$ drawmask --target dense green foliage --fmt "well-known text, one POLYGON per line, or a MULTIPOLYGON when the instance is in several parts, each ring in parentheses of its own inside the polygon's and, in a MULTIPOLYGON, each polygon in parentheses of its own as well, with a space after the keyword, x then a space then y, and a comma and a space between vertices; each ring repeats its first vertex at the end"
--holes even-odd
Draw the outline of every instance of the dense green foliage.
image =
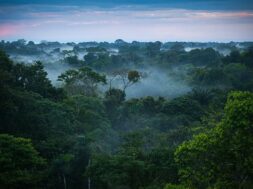
POLYGON ((43 173, 43 168, 45 165, 45 160, 40 157, 38 153, 34 148, 29 139, 19 138, 14 137, 6 134, 0 134, 0 147, 1 151, 0 156, 1 154, 0 163, 1 168, 0 181, 0 188, 32 188, 38 184, 41 180, 43 173))
POLYGON ((253 151, 253 139, 252 135, 253 121, 252 119, 253 115, 253 94, 246 92, 234 92, 229 95, 225 108, 225 114, 221 122, 216 125, 215 127, 208 131, 197 135, 191 140, 180 145, 175 152, 175 157, 179 167, 179 174, 183 182, 188 186, 195 188, 205 188, 209 187, 218 188, 252 188, 253 184, 253 167, 252 165, 253 161, 252 157, 253 151))
MULTIPOLYGON (((179 43, 171 44, 134 42, 130 44, 118 39, 114 44, 101 43, 95 47, 91 42, 89 47, 75 46, 71 52, 54 49, 54 53, 60 53, 71 54, 66 56, 64 60, 74 68, 60 74, 61 87, 55 87, 47 77, 47 73, 42 63, 38 62, 31 64, 14 63, 4 52, 0 51, 0 188, 7 189, 31 188, 68 189, 90 188, 95 189, 172 189, 253 188, 253 92, 253 52, 251 47, 242 51, 233 51, 227 56, 222 55, 212 48, 196 49, 188 52, 184 51, 184 44, 179 43), (188 84, 193 89, 186 94, 172 98, 149 96, 145 93, 144 97, 128 99, 125 92, 138 83, 144 76, 136 68, 154 66, 164 69, 170 74, 188 84), (110 78, 92 69, 112 72, 123 81, 122 88, 110 85, 105 91, 101 90, 104 84, 110 83, 110 78), (87 53, 81 61, 71 53, 79 52, 86 48, 87 53), (108 54, 108 48, 118 48, 118 54, 108 54)), ((27 51, 35 53, 38 47, 43 48, 43 44, 37 45, 31 42, 18 41, 17 44, 0 43, 8 50, 22 51, 16 46, 25 46, 27 51)), ((58 43, 47 44, 57 48, 58 43)))

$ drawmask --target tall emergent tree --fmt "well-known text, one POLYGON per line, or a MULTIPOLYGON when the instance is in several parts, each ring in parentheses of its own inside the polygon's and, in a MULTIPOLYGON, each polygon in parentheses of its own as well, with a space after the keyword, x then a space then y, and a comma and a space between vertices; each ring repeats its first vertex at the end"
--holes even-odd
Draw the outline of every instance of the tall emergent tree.
POLYGON ((122 90, 125 94, 126 89, 141 80, 141 74, 137 71, 135 70, 121 69, 113 72, 112 75, 111 79, 109 79, 109 88, 110 86, 109 90, 112 89, 112 84, 113 80, 118 80, 121 82, 122 88, 122 90))

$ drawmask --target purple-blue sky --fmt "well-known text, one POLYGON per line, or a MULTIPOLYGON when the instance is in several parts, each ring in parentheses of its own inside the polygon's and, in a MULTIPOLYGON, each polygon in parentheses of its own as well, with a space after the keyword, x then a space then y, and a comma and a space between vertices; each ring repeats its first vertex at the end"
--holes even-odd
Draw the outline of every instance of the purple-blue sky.
POLYGON ((127 41, 137 40, 142 41, 218 41, 222 42, 235 41, 253 41, 253 0, 208 0, 204 1, 196 0, 170 0, 146 0, 148 1, 140 0, 121 0, 97 0, 96 2, 89 0, 72 0, 74 1, 47 0, 43 1, 15 0, 4 1, 0 0, 0 39, 7 40, 14 40, 22 38, 29 40, 33 40, 38 42, 42 40, 55 41, 73 41, 77 42, 82 41, 113 41, 116 39, 121 38, 127 41))

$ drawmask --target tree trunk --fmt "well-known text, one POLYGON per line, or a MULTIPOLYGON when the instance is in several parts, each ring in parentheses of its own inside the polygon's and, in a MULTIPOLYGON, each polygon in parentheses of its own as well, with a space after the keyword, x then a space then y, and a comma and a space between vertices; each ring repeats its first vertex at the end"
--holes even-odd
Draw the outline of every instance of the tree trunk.
POLYGON ((66 178, 64 174, 63 175, 63 179, 64 189, 67 189, 66 178))
MULTIPOLYGON (((88 177, 88 189, 91 189, 91 179, 92 178, 88 177)), ((90 167, 90 158, 88 162, 88 167, 90 167)))

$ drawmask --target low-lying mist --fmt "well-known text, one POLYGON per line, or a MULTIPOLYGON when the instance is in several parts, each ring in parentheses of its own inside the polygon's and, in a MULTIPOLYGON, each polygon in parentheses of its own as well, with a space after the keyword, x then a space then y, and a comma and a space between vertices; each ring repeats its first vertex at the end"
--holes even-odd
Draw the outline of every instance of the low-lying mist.
POLYGON ((168 97, 172 98, 186 93, 190 91, 191 89, 190 87, 185 84, 181 81, 178 81, 174 78, 168 74, 160 70, 161 71, 155 70, 151 70, 148 76, 126 90, 126 94, 127 98, 137 98, 147 96, 159 96, 168 97))
POLYGON ((48 79, 50 79, 53 85, 57 86, 61 83, 56 79, 58 79, 58 75, 59 76, 66 71, 70 69, 72 69, 72 67, 67 64, 59 63, 54 63, 56 64, 50 63, 43 65, 45 66, 44 68, 48 75, 47 74, 48 79))
MULTIPOLYGON (((160 97, 158 96, 172 98, 179 96, 188 92, 191 91, 191 87, 189 86, 181 80, 175 77, 172 73, 174 71, 165 71, 161 69, 152 67, 147 67, 149 68, 141 69, 137 69, 138 72, 145 75, 145 77, 141 77, 141 79, 136 83, 135 83, 127 88, 126 89, 126 97, 127 99, 134 98, 138 98, 147 96, 160 97)), ((119 79, 115 79, 112 83, 112 87, 122 89, 123 87, 122 81, 119 79)), ((107 86, 105 86, 103 90, 107 89, 109 88, 108 84, 107 86)), ((107 78, 111 79, 111 76, 107 74, 107 78)))
MULTIPOLYGON (((173 98, 189 92, 192 89, 180 79, 174 77, 171 73, 172 70, 164 70, 157 68, 152 67, 148 67, 144 69, 137 69, 140 73, 144 73, 146 77, 141 77, 140 81, 130 86, 126 90, 126 99, 134 98, 138 98, 148 96, 152 96, 156 97, 160 96, 164 97, 173 98)), ((58 76, 69 69, 76 69, 74 67, 61 61, 60 57, 56 57, 52 58, 43 56, 21 56, 23 55, 15 56, 12 55, 11 58, 16 62, 21 62, 29 64, 35 63, 33 62, 38 61, 43 61, 45 71, 48 73, 47 77, 51 80, 52 84, 56 86, 60 86, 61 84, 58 80, 58 76)), ((112 87, 121 89, 123 88, 122 83, 123 82, 118 79, 112 81, 112 87)), ((109 84, 102 87, 101 91, 104 92, 109 89, 109 84)), ((111 74, 105 74, 108 80, 111 78, 111 74)), ((133 70, 135 68, 128 68, 129 70, 133 70)), ((174 71, 177 69, 173 69, 174 71)))

